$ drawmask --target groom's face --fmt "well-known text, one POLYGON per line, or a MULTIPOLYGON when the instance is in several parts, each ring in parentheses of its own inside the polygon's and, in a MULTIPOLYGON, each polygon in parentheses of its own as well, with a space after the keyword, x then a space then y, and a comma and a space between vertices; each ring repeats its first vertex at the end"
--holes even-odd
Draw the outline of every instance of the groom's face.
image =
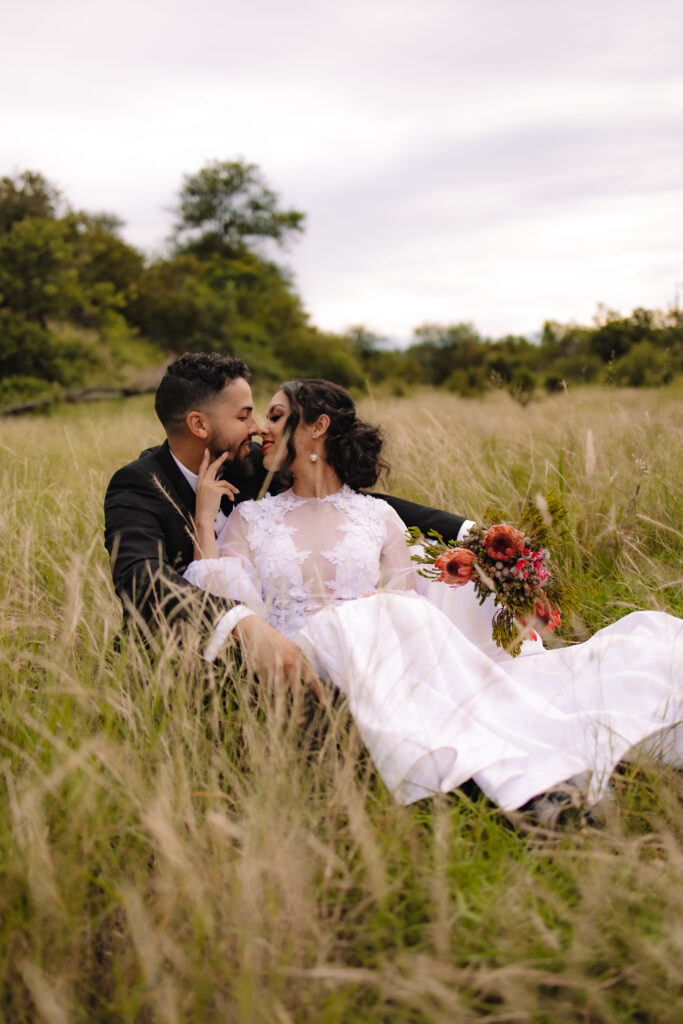
POLYGON ((249 453, 250 437, 260 431, 253 415, 253 402, 249 384, 244 378, 239 377, 227 383, 222 393, 206 412, 208 428, 207 445, 213 460, 227 450, 229 463, 241 463, 249 453))

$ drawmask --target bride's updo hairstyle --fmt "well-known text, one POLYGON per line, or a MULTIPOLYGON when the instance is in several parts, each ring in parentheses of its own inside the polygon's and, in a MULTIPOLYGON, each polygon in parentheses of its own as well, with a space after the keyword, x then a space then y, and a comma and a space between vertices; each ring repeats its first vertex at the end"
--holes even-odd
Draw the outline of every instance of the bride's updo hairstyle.
POLYGON ((285 426, 288 450, 287 464, 291 464, 296 455, 293 439, 294 433, 300 422, 312 425, 323 413, 329 417, 330 423, 325 439, 326 461, 335 471, 343 483, 356 490, 372 487, 381 475, 389 470, 389 465, 382 457, 383 437, 379 428, 358 418, 353 400, 346 389, 330 381, 319 379, 305 379, 285 383, 279 388, 288 398, 291 410, 285 426))

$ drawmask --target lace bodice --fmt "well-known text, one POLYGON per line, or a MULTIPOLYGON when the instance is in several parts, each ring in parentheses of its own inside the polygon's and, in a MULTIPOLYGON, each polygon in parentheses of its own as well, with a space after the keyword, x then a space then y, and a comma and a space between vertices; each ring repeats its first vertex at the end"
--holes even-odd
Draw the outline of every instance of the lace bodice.
POLYGON ((311 615, 330 604, 358 598, 380 589, 406 589, 412 585, 414 570, 405 540, 405 526, 389 504, 346 487, 324 498, 300 498, 291 490, 256 501, 245 502, 236 507, 217 540, 221 559, 193 563, 186 574, 193 582, 246 603, 287 636, 295 636, 311 615), (261 605, 255 608, 256 593, 261 605))

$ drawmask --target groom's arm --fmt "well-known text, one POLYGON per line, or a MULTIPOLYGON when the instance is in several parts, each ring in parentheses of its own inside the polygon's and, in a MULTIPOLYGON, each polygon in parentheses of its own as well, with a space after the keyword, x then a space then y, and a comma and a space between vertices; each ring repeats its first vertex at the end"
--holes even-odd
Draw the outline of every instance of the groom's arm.
POLYGON ((184 579, 174 564, 177 559, 169 550, 168 523, 168 501, 148 474, 130 465, 117 472, 112 479, 105 498, 105 544, 110 556, 111 571, 116 592, 122 602, 126 618, 140 618, 154 630, 164 621, 171 623, 177 618, 187 618, 200 613, 208 628, 212 628, 216 620, 231 607, 231 603, 207 594, 184 579))
MULTIPOLYGON (((105 497, 105 543, 110 555, 114 585, 128 619, 137 618, 153 630, 164 621, 170 623, 187 618, 196 621, 198 608, 208 634, 216 631, 217 624, 223 624, 225 634, 219 647, 229 647, 236 641, 245 654, 252 669, 261 680, 296 690, 302 681, 319 693, 317 678, 292 640, 278 633, 265 620, 254 614, 244 605, 211 595, 187 581, 172 565, 168 547, 168 498, 162 495, 149 476, 133 466, 127 466, 113 476, 105 497)), ((217 646, 214 657, 221 652, 217 646)))
POLYGON ((393 507, 407 527, 418 527, 423 535, 427 536, 430 530, 434 530, 440 534, 446 542, 462 539, 462 533, 474 523, 462 516, 426 506, 391 495, 377 493, 372 495, 383 500, 393 507))

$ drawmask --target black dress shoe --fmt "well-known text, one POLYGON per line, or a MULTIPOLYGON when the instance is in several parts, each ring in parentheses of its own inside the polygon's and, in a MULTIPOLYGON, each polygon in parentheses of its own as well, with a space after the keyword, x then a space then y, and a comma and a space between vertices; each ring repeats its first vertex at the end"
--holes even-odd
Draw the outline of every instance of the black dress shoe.
POLYGON ((524 813, 532 823, 545 828, 554 829, 569 824, 597 826, 599 822, 585 802, 584 795, 575 781, 570 778, 563 783, 535 797, 519 808, 519 812, 524 813))

